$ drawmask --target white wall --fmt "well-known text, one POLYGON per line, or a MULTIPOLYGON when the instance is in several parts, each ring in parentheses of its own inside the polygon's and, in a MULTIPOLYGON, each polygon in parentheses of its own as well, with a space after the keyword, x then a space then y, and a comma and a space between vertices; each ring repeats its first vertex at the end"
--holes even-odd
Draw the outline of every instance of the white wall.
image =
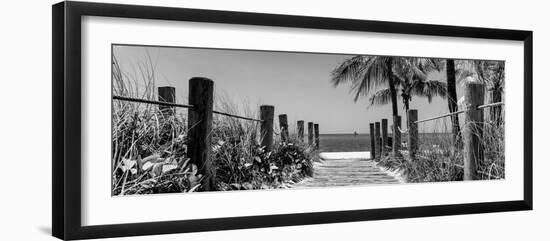
MULTIPOLYGON (((548 64, 545 54, 549 54, 550 26, 547 14, 549 7, 542 1, 516 1, 512 2, 463 0, 453 2, 392 0, 385 1, 345 0, 332 1, 298 0, 257 1, 251 0, 208 0, 178 1, 120 0, 111 2, 177 5, 192 8, 197 8, 350 18, 503 28, 526 29, 534 31, 534 179, 534 211, 440 217, 304 226, 156 236, 154 240, 297 240, 301 239, 322 240, 410 240, 467 240, 548 240, 550 235, 547 228, 550 217, 550 193, 547 175, 550 169, 550 162, 544 152, 546 139, 550 134, 545 120, 549 117, 546 98, 550 83, 543 71, 548 64)), ((0 47, 1 75, 0 101, 2 108, 0 123, 0 160, 2 171, 0 175, 0 240, 52 240, 48 233, 51 228, 51 167, 51 5, 53 1, 29 0, 25 1, 11 1, 4 3, 0 10, 1 24, 0 47)), ((153 237, 125 238, 125 240, 149 240, 153 237)))

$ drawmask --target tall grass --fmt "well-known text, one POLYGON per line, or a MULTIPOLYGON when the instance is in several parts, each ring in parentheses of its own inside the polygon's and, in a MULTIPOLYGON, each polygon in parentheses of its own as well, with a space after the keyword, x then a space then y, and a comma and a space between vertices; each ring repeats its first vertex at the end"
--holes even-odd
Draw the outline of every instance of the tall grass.
MULTIPOLYGON (((158 106, 149 104, 113 100, 112 108, 112 195, 123 195, 172 192, 186 192, 196 190, 200 185, 196 176, 196 167, 189 164, 189 160, 186 156, 187 146, 185 142, 187 134, 186 128, 186 120, 184 115, 167 115, 159 110, 158 106)), ((112 70, 113 95, 149 99, 154 99, 155 81, 155 68, 148 54, 144 62, 137 63, 137 74, 131 74, 122 70, 117 59, 113 55, 112 70)))
MULTIPOLYGON (((419 151, 414 160, 412 160, 405 154, 399 157, 394 157, 390 155, 384 157, 380 160, 379 164, 392 170, 400 170, 405 178, 409 182, 427 182, 458 181, 463 180, 464 170, 463 171, 464 159, 463 150, 461 146, 456 146, 449 128, 447 120, 440 120, 434 125, 432 133, 428 135, 420 135, 419 142, 419 151)), ((504 122, 498 125, 487 120, 483 124, 484 128, 482 142, 484 149, 484 157, 478 164, 478 169, 477 173, 480 180, 497 179, 504 179, 505 175, 504 168, 505 164, 504 141, 504 122)), ((462 131, 465 126, 461 126, 462 131)), ((407 140, 406 136, 402 140, 407 140)))
MULTIPOLYGON (((157 105, 137 103, 113 100, 112 129, 112 195, 125 195, 159 193, 190 192, 201 190, 201 175, 197 173, 197 168, 187 156, 187 134, 186 111, 175 110, 174 114, 167 114, 160 111, 157 105)), ((212 142, 212 162, 216 172, 215 182, 217 190, 261 189, 284 188, 301 179, 312 174, 312 163, 317 157, 316 151, 295 136, 286 142, 281 142, 279 137, 275 139, 275 144, 270 152, 260 145, 259 123, 215 115, 213 123, 212 142)), ((114 55, 112 65, 113 91, 114 95, 150 99, 155 99, 155 66, 148 54, 144 62, 138 65, 138 74, 129 74, 122 69, 114 55)), ((216 96, 215 109, 226 113, 258 117, 259 113, 248 108, 240 108, 227 97, 216 96)), ((245 107, 250 106, 246 102, 245 107)))

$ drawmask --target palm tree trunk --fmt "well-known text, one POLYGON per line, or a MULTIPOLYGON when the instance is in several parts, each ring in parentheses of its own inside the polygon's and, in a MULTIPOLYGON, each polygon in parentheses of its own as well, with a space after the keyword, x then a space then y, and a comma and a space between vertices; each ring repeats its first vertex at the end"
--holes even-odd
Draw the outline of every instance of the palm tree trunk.
POLYGON ((387 72, 389 83, 388 82, 389 85, 392 103, 392 112, 393 116, 397 116, 398 114, 397 100, 397 96, 393 72, 393 59, 392 57, 388 57, 387 66, 387 72))
MULTIPOLYGON (((450 113, 458 111, 457 101, 456 84, 456 75, 455 64, 453 59, 447 59, 446 62, 447 86, 448 105, 449 111, 450 113)), ((458 115, 451 115, 450 117, 451 119, 453 136, 455 141, 455 146, 459 147, 462 144, 460 128, 458 115)))
POLYGON ((407 126, 407 129, 409 129, 408 115, 407 115, 409 108, 410 110, 409 99, 409 93, 408 95, 405 91, 404 93, 402 89, 402 93, 401 95, 403 103, 405 110, 405 115, 404 113, 405 118, 405 122, 407 126))
POLYGON ((403 86, 401 92, 401 96, 405 110, 405 113, 407 113, 410 107, 409 102, 411 98, 410 97, 410 91, 406 91, 409 90, 409 89, 403 86))
POLYGON ((405 99, 403 100, 404 102, 405 112, 407 113, 409 109, 409 99, 405 99))

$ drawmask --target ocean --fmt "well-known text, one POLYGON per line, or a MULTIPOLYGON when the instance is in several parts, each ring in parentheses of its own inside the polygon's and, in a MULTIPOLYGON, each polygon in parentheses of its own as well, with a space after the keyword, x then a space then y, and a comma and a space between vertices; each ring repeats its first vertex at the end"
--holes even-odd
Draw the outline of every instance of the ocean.
POLYGON ((340 152, 363 151, 370 151, 370 134, 359 134, 356 136, 352 134, 319 134, 319 142, 320 142, 319 146, 320 151, 325 152, 340 152))
MULTIPOLYGON (((353 134, 319 134, 320 142, 320 148, 319 148, 321 152, 343 152, 366 151, 370 151, 370 134, 359 134, 356 136, 353 134)), ((419 133, 419 140, 422 145, 437 145, 444 141, 450 141, 452 136, 450 133, 419 133)), ((402 141, 406 142, 407 135, 402 135, 402 141)))

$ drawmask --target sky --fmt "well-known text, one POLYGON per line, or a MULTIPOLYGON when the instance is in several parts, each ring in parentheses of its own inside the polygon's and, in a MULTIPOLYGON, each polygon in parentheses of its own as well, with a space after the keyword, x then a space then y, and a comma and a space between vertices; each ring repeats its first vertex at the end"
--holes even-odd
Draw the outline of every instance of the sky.
MULTIPOLYGON (((351 133, 355 131, 361 134, 369 133, 369 124, 386 117, 392 124, 391 104, 380 106, 370 106, 367 96, 355 101, 348 85, 333 86, 330 80, 330 73, 343 61, 352 55, 259 51, 164 47, 129 46, 115 45, 112 52, 117 59, 123 72, 131 75, 138 74, 138 64, 145 63, 149 55, 155 68, 155 86, 174 86, 176 90, 176 103, 187 104, 188 80, 194 77, 206 77, 214 81, 215 101, 229 101, 239 106, 243 114, 259 109, 260 105, 275 105, 275 120, 279 114, 287 114, 291 131, 295 126, 297 120, 319 123, 321 134, 351 133)), ((414 97, 409 108, 418 110, 418 119, 422 119, 448 113, 447 100, 439 97, 434 98, 430 104, 426 98, 414 97)), ((420 132, 442 131, 448 124, 448 118, 432 121, 419 124, 420 132)), ((444 73, 433 72, 427 78, 446 81, 444 73)), ((405 113, 401 100, 398 95, 399 113, 405 122, 405 113)), ((462 97, 463 91, 461 86, 457 86, 458 98, 462 97)))

